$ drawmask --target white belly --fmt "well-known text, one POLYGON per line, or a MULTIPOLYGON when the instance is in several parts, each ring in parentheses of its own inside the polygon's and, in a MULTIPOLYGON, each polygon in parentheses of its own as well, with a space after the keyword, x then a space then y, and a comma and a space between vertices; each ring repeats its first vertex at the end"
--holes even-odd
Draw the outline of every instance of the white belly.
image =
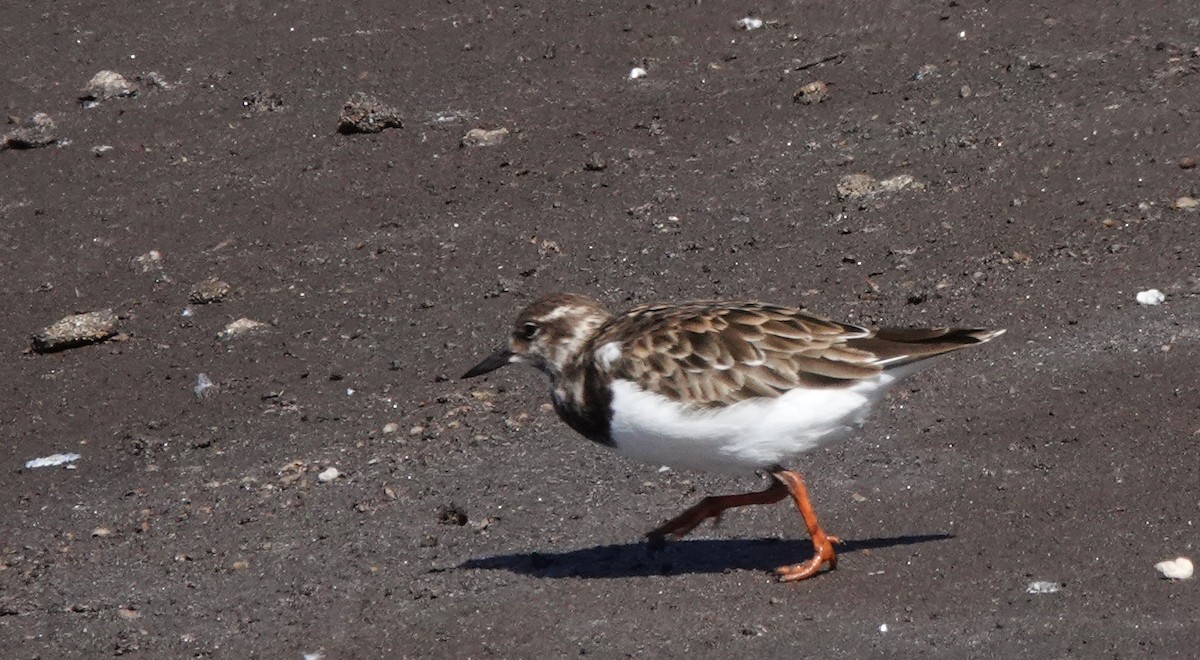
POLYGON ((786 464, 791 459, 826 442, 844 437, 860 422, 896 379, 888 374, 846 388, 796 389, 774 399, 754 399, 717 409, 691 409, 660 395, 646 391, 630 381, 618 380, 613 383, 611 435, 618 453, 650 464, 718 472, 745 473, 786 464))

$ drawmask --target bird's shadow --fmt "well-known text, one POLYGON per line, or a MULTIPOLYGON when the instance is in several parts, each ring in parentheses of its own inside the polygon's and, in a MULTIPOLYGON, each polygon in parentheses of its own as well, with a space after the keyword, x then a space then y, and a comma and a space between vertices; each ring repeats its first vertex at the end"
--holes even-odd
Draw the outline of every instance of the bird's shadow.
MULTIPOLYGON (((670 543, 659 550, 652 550, 646 542, 606 545, 561 552, 535 552, 507 554, 471 559, 460 564, 459 568, 502 570, 544 578, 612 578, 701 573, 718 573, 736 569, 770 571, 782 565, 798 563, 812 556, 814 550, 810 541, 764 538, 733 540, 687 540, 670 543)), ((950 534, 929 534, 884 538, 847 540, 835 547, 839 555, 866 550, 954 539, 950 534)))

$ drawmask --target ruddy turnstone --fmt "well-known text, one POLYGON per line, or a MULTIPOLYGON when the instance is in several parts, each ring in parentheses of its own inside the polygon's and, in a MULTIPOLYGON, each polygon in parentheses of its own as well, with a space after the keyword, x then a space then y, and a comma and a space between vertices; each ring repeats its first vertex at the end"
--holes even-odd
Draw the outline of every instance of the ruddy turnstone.
POLYGON ((874 330, 832 321, 799 309, 754 302, 696 302, 672 305, 644 305, 614 316, 589 297, 554 293, 532 303, 519 314, 507 345, 467 371, 463 378, 476 377, 512 363, 528 363, 550 376, 552 401, 559 416, 575 431, 626 456, 655 465, 738 473, 765 472, 773 482, 763 491, 706 498, 648 534, 652 543, 681 538, 707 518, 718 518, 728 508, 777 502, 791 496, 805 522, 816 552, 810 560, 776 569, 782 581, 808 579, 827 563, 832 571, 838 563, 833 544, 841 542, 820 527, 800 474, 784 467, 800 454, 848 435, 891 386, 934 356, 990 341, 1005 330, 951 328, 874 330))

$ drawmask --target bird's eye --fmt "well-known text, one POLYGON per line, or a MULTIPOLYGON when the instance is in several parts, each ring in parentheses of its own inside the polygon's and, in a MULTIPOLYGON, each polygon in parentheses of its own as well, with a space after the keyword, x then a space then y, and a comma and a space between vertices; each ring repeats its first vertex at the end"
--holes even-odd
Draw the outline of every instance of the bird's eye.
POLYGON ((539 327, 536 323, 528 322, 521 327, 521 334, 524 339, 531 339, 535 337, 539 331, 539 327))

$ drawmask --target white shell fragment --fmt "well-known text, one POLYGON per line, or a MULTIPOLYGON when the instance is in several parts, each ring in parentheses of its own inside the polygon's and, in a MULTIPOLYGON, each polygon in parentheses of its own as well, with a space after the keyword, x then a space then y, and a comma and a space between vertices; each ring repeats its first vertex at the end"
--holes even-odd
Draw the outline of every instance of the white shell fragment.
POLYGON ((761 19, 752 17, 745 17, 737 20, 737 26, 747 31, 762 28, 764 23, 761 19))
POLYGON ((1155 568, 1163 578, 1173 580, 1179 580, 1190 579, 1193 575, 1194 569, 1193 562, 1189 559, 1185 557, 1179 557, 1175 559, 1163 561, 1156 564, 1155 568))
POLYGON ((333 467, 329 467, 318 474, 318 480, 322 483, 327 483, 336 479, 340 476, 340 471, 333 467))
POLYGON ((630 79, 639 79, 649 75, 645 68, 639 67, 635 67, 630 70, 628 77, 630 79))
POLYGON ((1146 305, 1158 305, 1164 302, 1165 296, 1162 292, 1156 289, 1149 289, 1147 290, 1141 291, 1136 294, 1136 299, 1139 304, 1146 305))
POLYGON ((24 466, 28 469, 44 467, 50 467, 68 464, 80 459, 82 455, 75 453, 60 453, 44 457, 33 459, 26 462, 24 466))
POLYGON ((1060 592, 1061 588, 1060 583, 1048 581, 1034 581, 1029 583, 1026 590, 1028 594, 1048 594, 1060 592))

